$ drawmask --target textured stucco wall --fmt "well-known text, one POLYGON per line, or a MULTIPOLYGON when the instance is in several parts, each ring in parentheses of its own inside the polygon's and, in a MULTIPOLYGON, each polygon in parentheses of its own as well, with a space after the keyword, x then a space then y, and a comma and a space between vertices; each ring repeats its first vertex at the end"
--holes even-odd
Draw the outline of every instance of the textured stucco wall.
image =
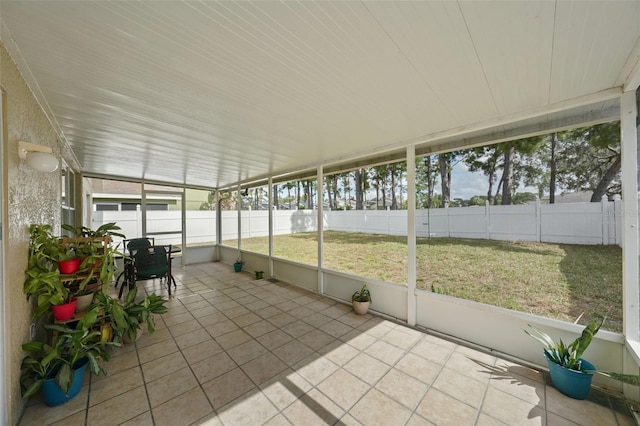
POLYGON ((27 261, 28 227, 30 223, 45 223, 53 225, 55 230, 59 230, 60 222, 60 199, 61 185, 60 170, 49 174, 38 173, 19 161, 18 154, 18 141, 23 140, 52 147, 55 155, 59 157, 61 145, 53 128, 29 89, 4 46, 0 43, 0 85, 4 90, 6 98, 6 131, 7 138, 4 142, 4 154, 7 166, 3 173, 9 189, 5 199, 5 206, 8 210, 8 233, 5 237, 7 250, 5 256, 5 295, 6 307, 5 318, 7 322, 4 326, 6 333, 6 369, 5 386, 9 400, 6 404, 9 417, 9 424, 16 424, 23 408, 24 402, 20 396, 19 377, 20 362, 23 356, 21 344, 29 340, 29 332, 33 301, 27 302, 22 290, 25 269, 27 261))

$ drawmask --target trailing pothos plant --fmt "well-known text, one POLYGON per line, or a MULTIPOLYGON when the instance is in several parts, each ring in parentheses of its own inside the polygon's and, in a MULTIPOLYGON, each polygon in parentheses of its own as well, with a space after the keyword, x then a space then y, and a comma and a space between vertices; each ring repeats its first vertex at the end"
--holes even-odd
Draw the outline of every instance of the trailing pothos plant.
POLYGON ((29 354, 22 359, 20 380, 23 397, 29 397, 39 390, 45 379, 53 379, 64 392, 68 392, 74 377, 74 368, 80 360, 87 357, 90 370, 93 374, 107 374, 100 361, 109 361, 109 354, 106 349, 109 346, 118 346, 117 342, 100 342, 100 332, 94 329, 99 317, 96 312, 88 312, 78 322, 75 328, 57 325, 44 325, 47 330, 57 333, 55 341, 52 345, 36 341, 26 343, 22 345, 22 349, 29 354))
POLYGON ((589 373, 599 374, 631 385, 640 386, 640 375, 633 375, 595 370, 581 369, 581 359, 584 352, 588 347, 604 322, 606 317, 601 318, 592 320, 583 330, 580 336, 568 345, 564 343, 561 339, 556 343, 548 334, 536 327, 528 324, 534 333, 524 330, 526 334, 540 342, 544 348, 544 355, 548 360, 568 369, 589 373))

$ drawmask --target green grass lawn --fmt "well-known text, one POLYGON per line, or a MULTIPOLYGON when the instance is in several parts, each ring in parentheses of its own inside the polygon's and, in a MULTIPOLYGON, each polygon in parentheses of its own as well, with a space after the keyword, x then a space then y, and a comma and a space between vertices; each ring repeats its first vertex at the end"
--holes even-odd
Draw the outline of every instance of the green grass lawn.
MULTIPOLYGON (((608 319, 603 328, 615 331, 622 331, 622 249, 616 246, 589 246, 564 244, 492 241, 488 240, 441 238, 417 238, 417 288, 571 322, 584 312, 580 323, 585 324, 596 315, 607 313, 608 319)), ((406 238, 386 235, 325 231, 324 236, 324 267, 402 285, 407 283, 406 238)), ((274 236, 274 256, 309 264, 317 265, 317 241, 315 232, 274 236)), ((268 237, 242 239, 243 250, 268 253, 268 237)), ((233 247, 236 241, 224 241, 233 247)))

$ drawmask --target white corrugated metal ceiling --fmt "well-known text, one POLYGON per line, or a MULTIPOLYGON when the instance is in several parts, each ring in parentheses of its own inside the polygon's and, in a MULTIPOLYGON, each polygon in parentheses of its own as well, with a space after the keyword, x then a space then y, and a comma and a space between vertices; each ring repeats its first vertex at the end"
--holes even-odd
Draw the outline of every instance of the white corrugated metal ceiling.
POLYGON ((602 119, 617 114, 617 98, 626 84, 636 84, 640 49, 640 1, 412 2, 143 2, 1 1, 2 41, 86 172, 204 186, 220 187, 239 181, 341 161, 415 144, 422 150, 455 145, 460 139, 478 140, 568 124, 578 120, 602 119))

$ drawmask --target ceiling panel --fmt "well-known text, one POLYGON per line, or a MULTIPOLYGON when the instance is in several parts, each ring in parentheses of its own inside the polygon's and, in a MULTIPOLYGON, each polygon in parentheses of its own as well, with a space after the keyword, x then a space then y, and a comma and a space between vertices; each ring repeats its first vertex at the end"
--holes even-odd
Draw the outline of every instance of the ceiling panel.
POLYGON ((556 16, 554 32, 553 61, 550 90, 550 102, 577 97, 584 93, 592 93, 609 88, 614 84, 640 37, 640 1, 611 2, 598 1, 594 2, 558 2, 556 8, 556 16))
MULTIPOLYGON (((442 123, 445 127, 479 121, 496 115, 495 103, 493 99, 460 8, 456 2, 411 2, 407 4, 395 2, 373 2, 367 4, 367 8, 372 12, 387 34, 391 37, 424 82, 433 92, 428 101, 433 104, 442 106, 455 121, 442 123)), ((422 119, 433 122, 440 122, 442 115, 427 115, 422 119)))
POLYGON ((241 2, 22 2, 1 0, 2 40, 33 90, 86 172, 215 187, 332 163, 348 162, 378 152, 394 152, 411 143, 438 145, 439 138, 449 146, 468 133, 498 134, 489 127, 545 115, 547 109, 583 107, 585 97, 599 101, 597 93, 617 86, 625 64, 633 63, 634 48, 640 36, 640 2, 241 2))
POLYGON ((551 2, 466 2, 460 4, 488 84, 499 115, 547 104, 551 67, 555 4, 551 2))

